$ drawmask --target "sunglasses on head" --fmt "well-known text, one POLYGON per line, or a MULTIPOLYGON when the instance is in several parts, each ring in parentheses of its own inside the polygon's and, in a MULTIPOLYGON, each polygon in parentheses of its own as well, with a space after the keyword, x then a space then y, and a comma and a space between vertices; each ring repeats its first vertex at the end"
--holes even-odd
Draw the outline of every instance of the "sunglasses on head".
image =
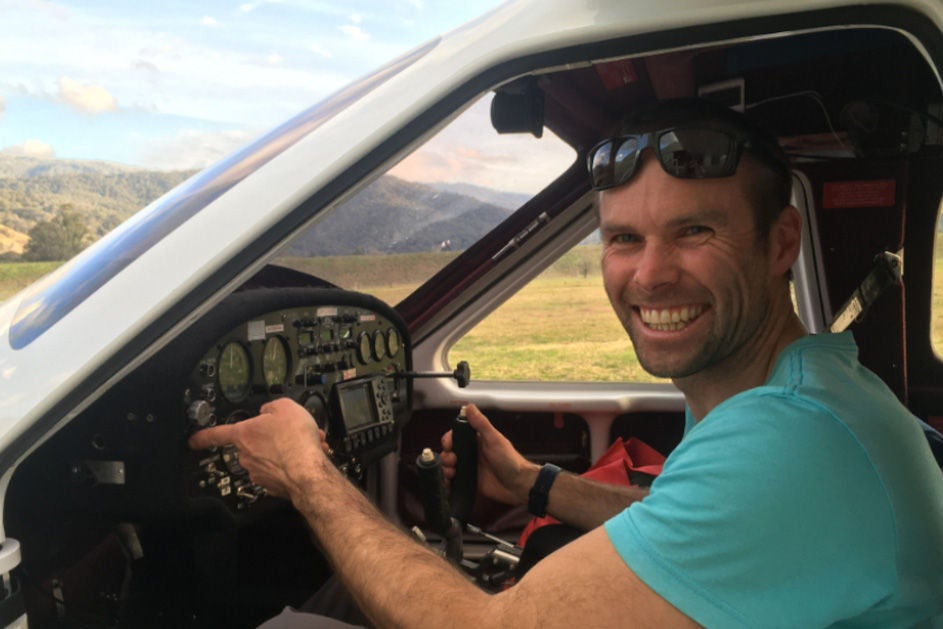
POLYGON ((637 171, 643 150, 651 148, 665 171, 675 177, 685 179, 698 179, 726 177, 735 174, 743 148, 753 148, 750 139, 732 131, 699 126, 677 126, 655 131, 621 135, 601 141, 588 152, 587 160, 593 190, 603 190, 618 186, 628 181, 637 171))

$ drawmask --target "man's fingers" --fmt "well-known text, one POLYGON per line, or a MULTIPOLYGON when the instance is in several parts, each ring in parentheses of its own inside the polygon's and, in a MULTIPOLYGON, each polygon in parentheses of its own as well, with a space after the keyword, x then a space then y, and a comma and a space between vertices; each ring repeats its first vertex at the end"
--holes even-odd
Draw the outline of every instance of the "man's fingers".
POLYGON ((468 404, 466 407, 466 418, 471 426, 479 433, 483 435, 488 434, 496 430, 485 415, 473 404, 468 404))
POLYGON ((189 447, 194 450, 203 450, 228 444, 233 442, 232 436, 233 428, 232 424, 215 427, 202 430, 192 435, 189 440, 189 447))
POLYGON ((452 431, 450 430, 442 435, 441 442, 444 451, 450 452, 453 446, 452 431))

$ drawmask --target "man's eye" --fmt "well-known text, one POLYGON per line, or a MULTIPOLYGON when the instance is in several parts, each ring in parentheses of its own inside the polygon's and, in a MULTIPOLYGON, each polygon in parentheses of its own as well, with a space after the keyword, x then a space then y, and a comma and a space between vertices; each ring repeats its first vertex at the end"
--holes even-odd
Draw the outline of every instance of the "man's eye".
POLYGON ((708 234, 713 231, 708 227, 700 225, 693 225, 695 226, 690 226, 684 229, 683 236, 699 236, 708 234))
POLYGON ((637 242, 638 240, 636 236, 632 234, 623 233, 612 236, 611 242, 615 244, 629 244, 637 242))

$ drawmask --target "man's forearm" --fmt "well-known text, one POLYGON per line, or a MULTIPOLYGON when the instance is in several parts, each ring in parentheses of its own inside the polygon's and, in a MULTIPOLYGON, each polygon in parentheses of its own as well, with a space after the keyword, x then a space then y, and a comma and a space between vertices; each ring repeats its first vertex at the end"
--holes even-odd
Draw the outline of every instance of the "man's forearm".
MULTIPOLYGON (((568 473, 563 472, 558 475, 549 492, 547 510, 549 514, 569 525, 581 530, 588 531, 600 525, 649 493, 643 488, 602 483, 568 473)), ((525 483, 529 491, 536 479, 536 469, 527 472, 529 483, 525 483)), ((519 497, 523 505, 527 503, 528 496, 524 493, 519 497)))
POLYGON ((291 493, 292 501, 311 526, 340 578, 373 624, 384 627, 462 626, 458 619, 468 619, 469 625, 495 602, 441 557, 391 524, 362 494, 333 469, 322 468, 299 480, 291 493))

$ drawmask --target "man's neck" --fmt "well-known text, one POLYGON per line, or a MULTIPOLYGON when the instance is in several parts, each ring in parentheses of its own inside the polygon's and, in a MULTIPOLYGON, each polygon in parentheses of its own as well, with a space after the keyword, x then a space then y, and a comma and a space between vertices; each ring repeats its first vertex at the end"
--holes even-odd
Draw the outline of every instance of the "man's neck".
POLYGON ((763 385, 768 378, 781 352, 794 341, 809 334, 791 308, 778 322, 762 327, 767 331, 748 346, 733 354, 720 363, 687 377, 673 380, 674 384, 684 393, 686 402, 695 420, 699 421, 724 400, 749 389, 763 385))

